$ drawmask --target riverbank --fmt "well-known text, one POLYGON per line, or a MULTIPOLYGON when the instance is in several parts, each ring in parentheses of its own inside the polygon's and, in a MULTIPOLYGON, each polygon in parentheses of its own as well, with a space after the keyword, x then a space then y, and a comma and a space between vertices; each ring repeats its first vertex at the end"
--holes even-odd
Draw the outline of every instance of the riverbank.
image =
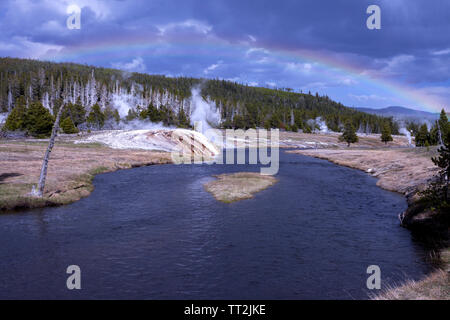
POLYGON ((250 172, 240 172, 238 173, 215 175, 216 180, 205 183, 204 186, 205 190, 209 192, 214 196, 216 200, 227 203, 235 202, 241 200, 253 198, 253 195, 271 186, 277 182, 277 179, 272 176, 266 175, 261 175, 260 173, 250 172))
POLYGON ((342 149, 311 149, 287 151, 290 153, 295 153, 322 159, 344 166, 357 169, 364 171, 373 176, 378 178, 377 185, 384 189, 408 195, 424 188, 428 183, 437 173, 438 169, 430 159, 437 154, 436 148, 405 148, 352 149, 340 148, 342 149))
MULTIPOLYGON (((279 144, 280 148, 300 148, 329 149, 337 149, 341 148, 350 149, 378 149, 387 147, 381 140, 381 134, 358 134, 359 142, 348 147, 346 142, 339 140, 341 133, 332 132, 324 133, 307 133, 284 131, 279 131, 279 144)), ((258 136, 254 135, 254 136, 251 135, 244 140, 243 137, 227 137, 225 130, 221 134, 227 138, 227 145, 234 145, 252 147, 258 147, 258 136)), ((404 148, 409 146, 409 142, 406 136, 400 135, 393 135, 393 141, 389 142, 389 147, 404 148)), ((263 133, 262 138, 264 142, 267 136, 263 133)))
MULTIPOLYGON (((285 148, 303 148, 326 149, 335 149, 339 148, 352 149, 378 149, 387 147, 381 140, 381 134, 358 134, 359 140, 357 144, 353 144, 349 147, 347 147, 347 143, 339 140, 341 133, 334 132, 320 133, 316 133, 310 134, 297 132, 281 131, 280 134, 280 147, 285 148)), ((409 147, 409 142, 406 136, 400 135, 393 135, 393 141, 389 142, 389 147, 409 147)))
POLYGON ((93 191, 92 179, 96 174, 135 167, 159 164, 171 163, 170 153, 164 152, 137 150, 126 150, 112 149, 103 145, 94 143, 88 144, 76 144, 72 141, 65 139, 58 139, 50 157, 48 172, 44 195, 41 199, 28 196, 32 187, 38 181, 43 158, 48 142, 39 140, 15 141, 0 141, 0 211, 12 210, 69 204, 89 195, 93 191))
MULTIPOLYGON (((427 210, 422 212, 411 210, 417 207, 416 203, 419 198, 418 192, 424 190, 437 174, 438 170, 431 160, 431 157, 436 156, 437 152, 436 148, 384 148, 371 150, 363 149, 316 149, 287 151, 291 153, 295 153, 322 159, 341 165, 361 170, 373 176, 378 178, 377 185, 384 189, 400 193, 406 196, 408 204, 408 209, 400 215, 402 224, 410 229, 423 231, 425 226, 427 232, 436 233, 435 211, 427 210)), ((408 281, 397 287, 393 287, 372 298, 377 299, 450 299, 450 250, 447 246, 439 251, 439 269, 420 281, 408 281)), ((448 231, 448 225, 444 231, 448 231)))
POLYGON ((391 287, 380 294, 371 298, 375 300, 450 300, 450 249, 448 248, 440 252, 440 257, 441 269, 436 271, 419 281, 410 280, 397 287, 391 287))
POLYGON ((399 218, 403 226, 408 228, 419 234, 437 236, 448 238, 448 227, 443 217, 437 210, 433 210, 424 202, 420 200, 420 192, 426 189, 429 184, 438 175, 438 168, 430 159, 437 155, 437 147, 431 148, 394 148, 372 149, 313 149, 288 151, 292 153, 296 153, 327 160, 340 165, 362 170, 378 179, 377 183, 379 187, 405 195, 409 207, 405 212, 399 213, 399 218))
MULTIPOLYGON (((119 141, 109 139, 105 142, 111 142, 112 146, 95 142, 95 137, 109 137, 112 132, 106 131, 93 134, 63 135, 58 136, 56 144, 51 155, 44 197, 39 199, 28 195, 33 185, 37 183, 44 153, 48 144, 47 140, 30 139, 6 140, 0 140, 0 211, 22 209, 69 204, 89 195, 93 189, 91 181, 96 174, 121 169, 155 164, 172 163, 170 153, 152 150, 162 146, 173 147, 174 142, 172 137, 158 134, 148 135, 144 139, 131 135, 119 141), (143 142, 151 150, 145 150, 141 147, 143 142), (115 148, 119 142, 125 143, 115 148), (74 143, 77 141, 84 141, 84 143, 74 143)), ((321 134, 310 134, 287 132, 280 132, 280 147, 299 147, 311 146, 321 148, 341 148, 346 144, 338 141, 338 134, 333 133, 321 134)), ((380 147, 382 144, 377 135, 365 135, 360 138, 359 147, 370 149, 380 147)), ((395 136, 392 144, 398 147, 407 145, 407 139, 403 136, 395 136)), ((202 143, 197 149, 188 148, 195 153, 205 153, 205 147, 202 143)), ((179 139, 182 143, 191 139, 179 139)))

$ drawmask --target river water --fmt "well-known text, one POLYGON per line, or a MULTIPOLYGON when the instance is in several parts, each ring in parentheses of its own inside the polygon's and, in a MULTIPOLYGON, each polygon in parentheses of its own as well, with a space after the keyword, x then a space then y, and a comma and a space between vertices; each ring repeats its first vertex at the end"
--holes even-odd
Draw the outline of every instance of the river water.
POLYGON ((383 287, 407 279, 418 279, 431 270, 425 261, 426 250, 412 239, 410 232, 398 226, 397 214, 407 207, 403 196, 377 188, 375 179, 360 171, 338 166, 322 160, 281 152, 277 184, 257 194, 254 198, 230 204, 219 203, 202 186, 213 174, 258 170, 256 165, 166 165, 137 168, 99 175, 94 180, 95 190, 90 196, 68 206, 0 215, 0 298, 65 299, 94 298, 183 299, 366 299, 371 292, 366 286, 368 265, 380 266, 383 287), (77 264, 81 269, 81 290, 68 290, 66 286, 66 267, 77 264))

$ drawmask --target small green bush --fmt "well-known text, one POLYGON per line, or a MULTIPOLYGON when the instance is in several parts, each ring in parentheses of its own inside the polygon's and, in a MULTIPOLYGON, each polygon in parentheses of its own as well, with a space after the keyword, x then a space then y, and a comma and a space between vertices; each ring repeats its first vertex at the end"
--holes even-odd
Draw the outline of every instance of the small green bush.
POLYGON ((60 126, 63 132, 67 134, 74 134, 79 132, 79 131, 75 126, 70 117, 67 117, 61 122, 60 126))
POLYGON ((29 134, 36 137, 46 137, 50 136, 54 123, 55 119, 47 109, 39 102, 33 102, 28 108, 25 117, 24 122, 24 126, 28 133, 29 134))

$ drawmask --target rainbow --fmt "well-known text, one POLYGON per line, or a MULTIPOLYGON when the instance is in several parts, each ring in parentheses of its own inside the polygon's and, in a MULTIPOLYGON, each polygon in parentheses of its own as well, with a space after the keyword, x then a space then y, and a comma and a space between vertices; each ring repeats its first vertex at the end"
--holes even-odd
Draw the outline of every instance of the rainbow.
MULTIPOLYGON (((115 38, 108 41, 86 43, 76 46, 63 48, 60 52, 45 56, 44 58, 56 61, 72 61, 83 56, 96 56, 106 59, 111 54, 116 58, 120 57, 129 58, 129 52, 132 50, 141 52, 143 56, 148 52, 166 46, 181 47, 182 50, 172 49, 169 54, 165 52, 162 56, 175 56, 198 57, 203 52, 220 52, 221 57, 235 56, 236 50, 245 51, 255 47, 252 42, 232 41, 227 41, 215 39, 204 40, 184 38, 180 38, 170 42, 162 41, 157 37, 140 36, 132 38, 128 37, 125 39, 115 38)), ((324 52, 301 49, 286 48, 275 45, 256 46, 265 50, 274 57, 317 64, 325 69, 330 69, 334 72, 353 77, 364 83, 369 84, 394 96, 410 102, 410 107, 434 113, 440 112, 445 103, 438 98, 426 94, 414 87, 410 87, 385 79, 366 74, 364 68, 356 66, 338 59, 324 52)), ((152 51, 152 56, 157 57, 152 51)))

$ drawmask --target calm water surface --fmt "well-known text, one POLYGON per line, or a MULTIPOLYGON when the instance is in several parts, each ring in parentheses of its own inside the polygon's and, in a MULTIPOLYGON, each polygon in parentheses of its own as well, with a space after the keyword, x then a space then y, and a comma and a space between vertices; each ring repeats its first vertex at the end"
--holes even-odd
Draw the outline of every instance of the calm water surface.
POLYGON ((281 152, 278 184, 256 195, 253 199, 227 204, 217 202, 202 186, 213 174, 259 170, 255 165, 165 165, 139 168, 99 175, 94 179, 95 189, 91 196, 68 206, 0 215, 0 298, 65 298, 218 299, 342 299, 367 298, 366 270, 369 265, 380 265, 383 286, 408 278, 417 279, 430 270, 424 259, 425 249, 413 240, 409 232, 398 225, 397 214, 407 206, 403 196, 377 188, 375 179, 360 171, 334 165, 325 161, 281 152), (82 274, 82 291, 69 291, 66 287, 66 267, 74 264, 80 266, 82 274))

